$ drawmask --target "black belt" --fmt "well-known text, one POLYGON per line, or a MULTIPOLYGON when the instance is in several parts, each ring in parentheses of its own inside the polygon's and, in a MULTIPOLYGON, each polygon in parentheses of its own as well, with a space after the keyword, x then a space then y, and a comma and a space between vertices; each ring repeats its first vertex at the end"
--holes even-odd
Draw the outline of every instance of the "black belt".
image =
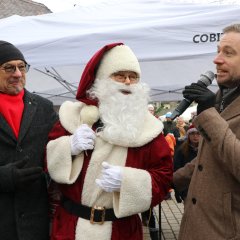
POLYGON ((105 222, 103 221, 113 221, 117 219, 118 219, 115 215, 113 209, 107 209, 104 207, 97 207, 99 206, 90 207, 83 205, 79 203, 76 203, 70 199, 65 197, 63 197, 62 201, 62 205, 67 212, 73 215, 83 218, 87 220, 90 220, 91 223, 95 223, 102 224, 105 222))

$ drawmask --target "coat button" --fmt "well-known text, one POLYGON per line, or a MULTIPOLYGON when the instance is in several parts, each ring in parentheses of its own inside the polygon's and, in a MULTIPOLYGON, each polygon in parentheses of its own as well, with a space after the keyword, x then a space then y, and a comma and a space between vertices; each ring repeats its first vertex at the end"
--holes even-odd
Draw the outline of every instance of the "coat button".
POLYGON ((196 198, 192 198, 192 203, 195 204, 196 204, 197 201, 196 198))
POLYGON ((201 171, 203 170, 203 166, 202 165, 198 165, 198 170, 201 171))
POLYGON ((16 149, 18 152, 22 152, 23 148, 22 150, 21 146, 17 145, 16 149))

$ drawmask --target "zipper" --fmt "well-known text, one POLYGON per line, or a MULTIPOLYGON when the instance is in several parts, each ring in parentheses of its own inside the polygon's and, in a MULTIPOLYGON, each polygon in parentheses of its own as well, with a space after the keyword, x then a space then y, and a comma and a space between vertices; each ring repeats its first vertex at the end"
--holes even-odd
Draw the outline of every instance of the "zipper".
POLYGON ((220 114, 224 109, 224 105, 225 101, 224 100, 226 99, 223 98, 220 105, 220 114))

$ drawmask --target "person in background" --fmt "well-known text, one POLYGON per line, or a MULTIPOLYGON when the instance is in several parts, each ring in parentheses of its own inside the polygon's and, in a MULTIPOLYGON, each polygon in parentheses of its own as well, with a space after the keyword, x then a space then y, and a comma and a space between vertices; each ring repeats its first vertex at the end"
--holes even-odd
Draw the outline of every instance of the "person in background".
POLYGON ((140 82, 141 72, 139 63, 133 51, 127 46, 121 43, 113 43, 103 47, 90 59, 83 72, 79 85, 76 97, 78 101, 74 102, 67 101, 61 105, 59 112, 60 120, 49 135, 49 142, 47 146, 47 165, 50 176, 57 183, 62 194, 61 204, 57 208, 53 220, 51 239, 56 240, 64 239, 73 240, 89 239, 122 240, 138 240, 143 239, 142 224, 139 214, 160 203, 168 191, 172 180, 173 165, 168 145, 162 133, 163 123, 148 112, 149 87, 145 84, 140 82))
POLYGON ((188 126, 185 122, 182 116, 178 116, 180 117, 177 117, 176 121, 176 125, 174 129, 173 130, 173 134, 176 140, 176 144, 175 149, 177 149, 183 142, 186 138, 187 137, 186 134, 188 127, 188 126))
MULTIPOLYGON (((171 156, 173 156, 176 147, 177 141, 177 136, 173 135, 177 133, 178 133, 176 127, 176 122, 172 120, 171 115, 172 117, 172 112, 167 112, 165 115, 165 121, 163 122, 164 126, 163 133, 168 144, 171 150, 171 156), (174 145, 174 149, 172 148, 174 145), (173 139, 174 137, 175 139, 175 140, 173 139)), ((166 195, 164 199, 165 200, 170 200, 172 199, 171 195, 172 189, 170 189, 166 195)))
POLYGON ((223 33, 217 47, 217 53, 214 62, 216 65, 216 78, 219 89, 216 95, 201 83, 193 83, 185 88, 183 92, 184 99, 185 98, 198 103, 196 116, 193 123, 200 133, 202 137, 199 144, 198 153, 196 158, 182 168, 178 169, 174 174, 174 182, 175 188, 179 191, 183 190, 190 184, 188 191, 188 195, 185 201, 185 209, 181 223, 179 235, 179 240, 193 239, 196 240, 213 240, 240 239, 240 211, 239 207, 240 199, 240 123, 240 36, 240 24, 234 24, 228 26, 223 29, 223 33))
POLYGON ((1 40, 0 43, 0 239, 7 240, 49 240, 49 222, 48 201, 46 177, 43 171, 45 147, 47 141, 48 133, 51 129, 57 120, 57 116, 50 101, 29 92, 24 88, 26 83, 26 74, 30 68, 21 51, 12 44, 1 40))
POLYGON ((167 112, 165 115, 166 120, 163 122, 164 126, 163 132, 165 137, 168 133, 173 133, 174 130, 176 126, 176 124, 171 118, 172 113, 171 112, 167 112))
MULTIPOLYGON (((187 137, 183 143, 181 145, 175 152, 174 157, 174 172, 183 167, 197 156, 199 142, 200 138, 200 134, 198 130, 196 129, 194 125, 190 125, 186 133, 187 137)), ((185 199, 187 195, 188 189, 184 189, 183 191, 179 192, 175 191, 175 195, 176 201, 180 203, 185 200, 185 199)))
POLYGON ((193 124, 192 123, 197 115, 197 112, 195 111, 193 112, 191 112, 191 118, 189 120, 189 124, 193 124))
MULTIPOLYGON (((173 157, 175 152, 176 146, 176 139, 173 133, 168 133, 165 137, 166 140, 170 148, 171 152, 171 155, 173 159, 173 157)), ((171 192, 174 190, 171 188, 165 197, 164 200, 170 200, 172 199, 171 192)))
POLYGON ((173 134, 172 133, 168 133, 165 137, 166 141, 167 141, 171 151, 171 155, 173 158, 174 154, 176 145, 176 140, 173 134))

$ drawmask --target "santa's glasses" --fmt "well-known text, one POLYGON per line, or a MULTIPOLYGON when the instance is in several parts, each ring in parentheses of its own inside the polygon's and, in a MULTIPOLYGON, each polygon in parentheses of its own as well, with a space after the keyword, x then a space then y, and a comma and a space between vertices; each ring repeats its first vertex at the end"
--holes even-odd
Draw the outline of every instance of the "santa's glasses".
POLYGON ((115 79, 114 80, 118 81, 119 82, 126 82, 126 81, 128 78, 131 83, 133 83, 138 82, 139 80, 139 79, 138 75, 134 72, 117 72, 111 75, 111 77, 115 79))

